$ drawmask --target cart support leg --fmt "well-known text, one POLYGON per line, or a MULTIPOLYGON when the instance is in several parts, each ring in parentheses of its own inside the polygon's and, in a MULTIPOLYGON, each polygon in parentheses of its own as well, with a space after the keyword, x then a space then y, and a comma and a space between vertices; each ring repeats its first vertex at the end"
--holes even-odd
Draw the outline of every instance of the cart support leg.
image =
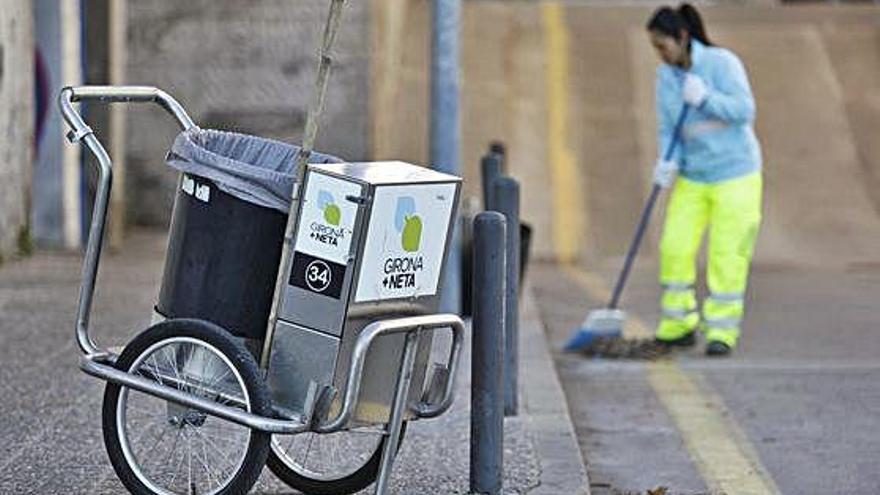
POLYGON ((412 379, 413 368, 420 340, 420 329, 406 334, 406 341, 398 381, 396 386, 388 429, 388 437, 384 444, 375 493, 377 495, 385 495, 395 457, 396 457, 404 413, 406 408, 408 395, 412 379))

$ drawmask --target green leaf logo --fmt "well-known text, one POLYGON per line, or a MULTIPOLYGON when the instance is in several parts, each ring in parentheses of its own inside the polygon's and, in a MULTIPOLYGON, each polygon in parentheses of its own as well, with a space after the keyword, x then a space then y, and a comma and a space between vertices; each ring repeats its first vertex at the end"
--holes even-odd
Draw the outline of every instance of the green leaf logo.
POLYGON ((402 246, 405 251, 410 252, 417 252, 420 247, 422 228, 422 223, 421 218, 417 215, 405 216, 405 223, 402 234, 402 246))
POLYGON ((324 206, 323 214, 325 221, 329 224, 334 226, 338 226, 341 220, 341 212, 339 207, 335 203, 331 203, 324 206))

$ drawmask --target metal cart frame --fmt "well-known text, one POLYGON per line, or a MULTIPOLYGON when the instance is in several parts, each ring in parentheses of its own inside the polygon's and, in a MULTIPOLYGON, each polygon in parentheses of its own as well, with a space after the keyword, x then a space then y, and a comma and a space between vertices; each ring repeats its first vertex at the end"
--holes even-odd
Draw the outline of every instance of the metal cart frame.
POLYGON ((429 418, 439 416, 451 406, 454 397, 456 378, 464 336, 464 324, 458 316, 450 314, 415 316, 373 322, 361 331, 350 358, 347 384, 341 408, 334 418, 326 419, 314 416, 315 406, 321 401, 320 397, 311 398, 311 412, 301 416, 285 417, 267 417, 213 402, 192 394, 114 368, 116 355, 99 347, 89 335, 89 322, 104 236, 112 178, 112 162, 107 152, 74 106, 76 102, 129 103, 156 103, 174 117, 182 130, 196 128, 195 124, 176 100, 159 88, 140 86, 81 86, 64 88, 59 95, 59 104, 63 117, 72 130, 66 135, 72 144, 83 142, 96 158, 99 171, 98 184, 83 266, 76 320, 76 340, 83 354, 80 359, 80 368, 89 375, 212 415, 253 429, 275 434, 292 434, 304 432, 329 433, 345 429, 357 406, 365 360, 371 346, 378 337, 390 334, 406 334, 405 345, 391 407, 391 414, 386 433, 388 440, 384 445, 375 493, 385 493, 397 449, 404 415, 408 408, 416 418, 429 418), (412 380, 414 364, 422 334, 445 328, 451 329, 452 343, 446 366, 450 377, 442 382, 442 390, 425 398, 416 404, 406 404, 412 380), (438 401, 430 402, 432 395, 440 397, 438 401))

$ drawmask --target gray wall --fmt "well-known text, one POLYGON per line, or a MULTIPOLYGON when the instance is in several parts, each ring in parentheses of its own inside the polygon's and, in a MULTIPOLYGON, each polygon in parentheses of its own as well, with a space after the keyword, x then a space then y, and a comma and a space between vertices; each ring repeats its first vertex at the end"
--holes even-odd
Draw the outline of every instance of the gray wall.
MULTIPOLYGON (((127 83, 154 85, 167 91, 181 102, 199 126, 249 133, 295 143, 300 142, 309 99, 313 89, 317 49, 329 3, 325 0, 266 0, 245 2, 238 0, 192 0, 173 2, 165 0, 141 0, 129 3, 127 83)), ((324 116, 316 148, 352 160, 368 157, 369 10, 370 1, 352 0, 347 5, 335 51, 337 64, 331 77, 324 116)), ((169 215, 176 176, 162 161, 177 131, 171 120, 159 109, 132 108, 128 113, 127 154, 127 196, 129 220, 135 224, 165 226, 169 215)))
POLYGON ((0 256, 7 257, 16 253, 19 248, 19 238, 26 230, 28 216, 30 181, 33 156, 33 119, 34 111, 33 88, 33 26, 31 4, 30 0, 4 0, 0 15, 0 256))

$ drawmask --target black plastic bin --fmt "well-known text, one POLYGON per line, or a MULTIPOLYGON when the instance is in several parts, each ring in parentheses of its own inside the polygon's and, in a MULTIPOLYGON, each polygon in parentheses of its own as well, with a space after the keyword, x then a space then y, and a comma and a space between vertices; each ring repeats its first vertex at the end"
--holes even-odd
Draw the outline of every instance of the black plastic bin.
MULTIPOLYGON (((156 311, 166 318, 199 318, 214 322, 240 338, 263 339, 271 306, 289 207, 289 199, 295 178, 294 169, 298 147, 276 141, 245 135, 209 130, 194 129, 180 134, 169 153, 168 164, 182 172, 172 215, 163 277, 156 311)), ((310 159, 312 163, 338 162, 335 157, 314 153, 310 159)))

